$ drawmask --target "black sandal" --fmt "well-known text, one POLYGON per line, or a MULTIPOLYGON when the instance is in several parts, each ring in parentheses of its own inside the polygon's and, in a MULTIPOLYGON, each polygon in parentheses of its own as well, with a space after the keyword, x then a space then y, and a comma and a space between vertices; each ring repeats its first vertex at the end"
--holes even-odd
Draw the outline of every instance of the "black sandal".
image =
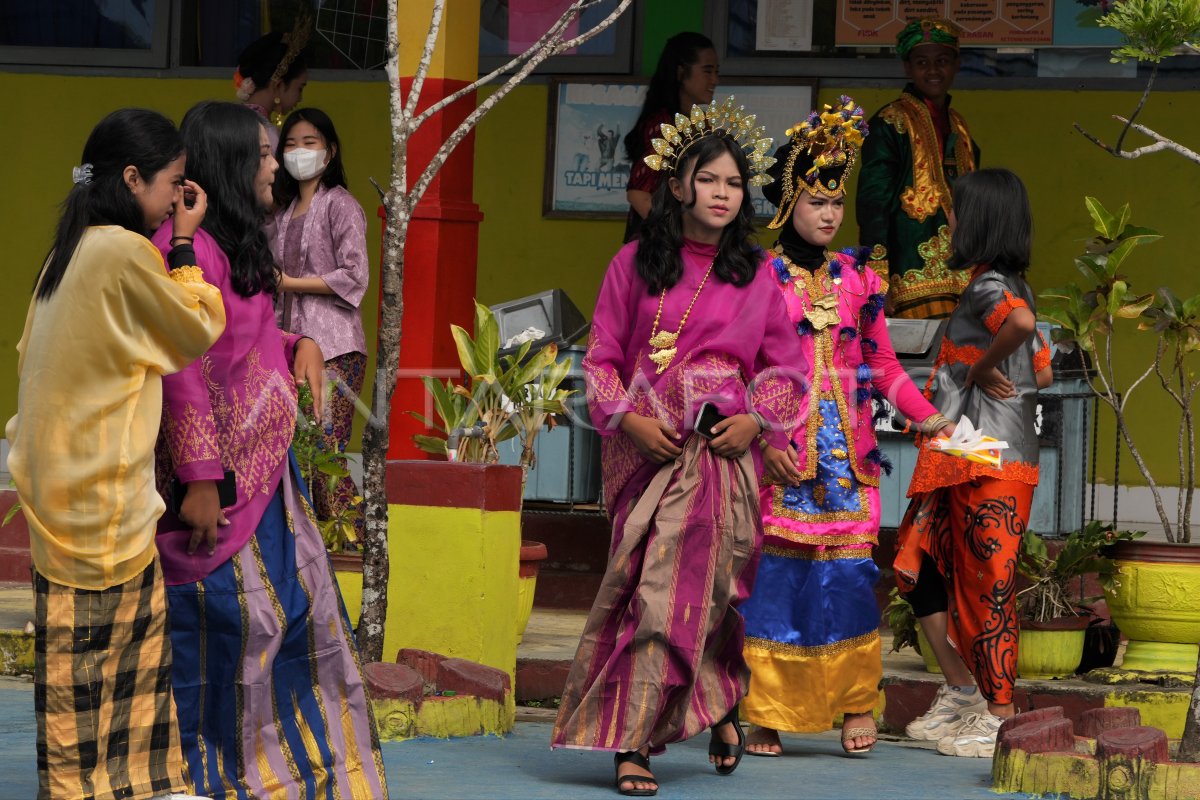
POLYGON ((736 770, 746 751, 746 738, 738 719, 738 709, 736 704, 724 718, 712 726, 712 737, 709 748, 709 755, 724 759, 731 757, 735 759, 733 765, 725 766, 719 763, 715 763, 716 772, 721 775, 730 775, 736 770), (738 741, 736 745, 724 742, 720 737, 716 729, 725 724, 732 724, 737 733, 738 741))
POLYGON ((650 762, 648 757, 635 750, 626 752, 614 752, 614 765, 616 772, 615 782, 618 793, 624 796, 641 797, 654 797, 657 793, 657 782, 652 774, 646 776, 634 775, 620 776, 619 768, 622 764, 632 763, 650 773, 650 762), (626 788, 626 784, 633 784, 639 782, 651 782, 656 785, 655 789, 639 789, 631 787, 626 788))

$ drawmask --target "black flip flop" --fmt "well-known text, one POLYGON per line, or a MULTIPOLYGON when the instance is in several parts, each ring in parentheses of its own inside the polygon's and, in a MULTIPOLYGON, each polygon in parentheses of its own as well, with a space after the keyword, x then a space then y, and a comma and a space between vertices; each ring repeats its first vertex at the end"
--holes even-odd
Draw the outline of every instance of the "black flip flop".
POLYGON ((625 788, 626 784, 633 784, 639 781, 652 782, 657 785, 657 781, 652 774, 647 776, 632 775, 620 776, 619 767, 625 763, 632 763, 650 773, 650 763, 649 758, 636 751, 614 753, 614 767, 616 771, 615 783, 618 793, 623 796, 642 797, 651 797, 656 796, 658 789, 649 789, 625 788))
POLYGON ((718 774, 723 775, 730 775, 735 771, 746 752, 746 738, 738 720, 738 709, 735 705, 725 717, 712 726, 712 736, 709 747, 709 754, 722 759, 731 757, 735 759, 732 765, 726 766, 716 763, 715 767, 718 774), (738 741, 737 745, 727 743, 722 740, 716 730, 719 727, 726 724, 732 724, 738 736, 738 741))

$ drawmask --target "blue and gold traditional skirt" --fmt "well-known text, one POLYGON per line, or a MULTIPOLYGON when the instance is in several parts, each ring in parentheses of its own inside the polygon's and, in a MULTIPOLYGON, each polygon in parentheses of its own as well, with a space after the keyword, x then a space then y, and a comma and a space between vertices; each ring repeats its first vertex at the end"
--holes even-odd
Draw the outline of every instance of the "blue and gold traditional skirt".
POLYGON ((746 620, 745 658, 751 670, 750 690, 742 705, 742 716, 755 724, 781 731, 810 732, 829 730, 839 713, 867 713, 877 705, 882 674, 879 632, 880 614, 873 590, 880 575, 871 553, 878 534, 879 514, 878 489, 860 484, 851 469, 837 402, 822 398, 816 475, 796 487, 767 487, 762 498, 767 525, 764 549, 751 599, 741 608, 746 620))

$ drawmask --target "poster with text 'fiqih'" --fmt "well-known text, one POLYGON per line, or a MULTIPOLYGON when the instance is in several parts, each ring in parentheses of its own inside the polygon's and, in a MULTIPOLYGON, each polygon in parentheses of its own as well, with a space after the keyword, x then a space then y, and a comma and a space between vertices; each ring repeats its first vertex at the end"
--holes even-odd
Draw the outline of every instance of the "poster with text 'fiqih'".
POLYGON ((961 46, 1031 46, 1052 44, 1054 28, 1053 14, 1054 0, 838 0, 836 44, 849 46, 862 45, 894 46, 897 35, 910 20, 931 17, 951 18, 962 30, 961 46))

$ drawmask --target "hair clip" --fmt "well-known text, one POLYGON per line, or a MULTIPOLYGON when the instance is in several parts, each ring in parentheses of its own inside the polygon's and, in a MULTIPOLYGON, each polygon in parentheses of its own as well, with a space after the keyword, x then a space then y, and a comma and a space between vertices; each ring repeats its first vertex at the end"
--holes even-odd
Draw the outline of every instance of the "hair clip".
POLYGON ((73 167, 72 174, 73 183, 86 185, 91 183, 93 179, 93 165, 90 163, 85 163, 80 166, 73 167))

